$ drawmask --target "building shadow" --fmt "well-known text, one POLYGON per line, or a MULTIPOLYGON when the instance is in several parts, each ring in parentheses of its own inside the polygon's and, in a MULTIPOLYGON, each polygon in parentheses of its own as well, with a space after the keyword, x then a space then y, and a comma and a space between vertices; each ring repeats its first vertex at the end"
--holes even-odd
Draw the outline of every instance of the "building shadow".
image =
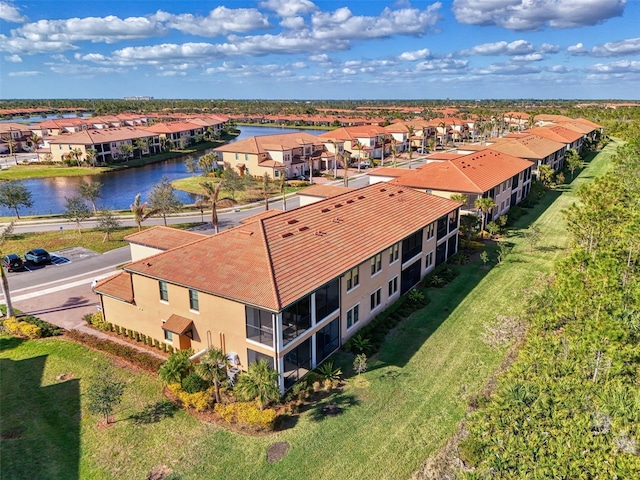
MULTIPOLYGON (((71 379, 42 387, 42 378, 47 356, 41 356, 21 360, 0 359, 0 456, 2 460, 1 477, 8 479, 37 479, 42 480, 79 479, 80 439, 80 379, 71 379)), ((2 342, 2 348, 13 348, 10 342, 2 342)))

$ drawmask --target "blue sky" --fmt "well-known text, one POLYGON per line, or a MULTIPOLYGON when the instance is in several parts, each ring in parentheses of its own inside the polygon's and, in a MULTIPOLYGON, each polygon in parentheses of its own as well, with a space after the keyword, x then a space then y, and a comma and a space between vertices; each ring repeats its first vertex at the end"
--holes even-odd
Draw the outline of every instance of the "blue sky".
POLYGON ((139 95, 160 98, 267 99, 454 99, 520 98, 640 99, 640 0, 480 0, 426 1, 333 0, 179 1, 145 0, 0 0, 0 98, 120 98, 139 95))

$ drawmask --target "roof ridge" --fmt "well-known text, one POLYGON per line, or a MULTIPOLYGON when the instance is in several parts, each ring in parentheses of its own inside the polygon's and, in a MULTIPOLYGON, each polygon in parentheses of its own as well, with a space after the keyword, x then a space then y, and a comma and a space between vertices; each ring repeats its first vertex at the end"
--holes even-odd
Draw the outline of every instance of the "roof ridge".
POLYGON ((271 251, 269 247, 266 236, 266 231, 264 227, 264 219, 258 219, 256 223, 258 224, 262 242, 267 254, 267 260, 269 271, 269 280, 274 297, 275 303, 278 311, 282 308, 280 294, 275 281, 275 272, 271 255, 271 251))

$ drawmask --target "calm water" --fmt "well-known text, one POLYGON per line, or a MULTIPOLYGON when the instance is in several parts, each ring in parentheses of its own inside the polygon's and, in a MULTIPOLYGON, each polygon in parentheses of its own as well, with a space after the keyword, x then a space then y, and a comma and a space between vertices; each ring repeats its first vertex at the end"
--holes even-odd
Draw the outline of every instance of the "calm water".
MULTIPOLYGON (((103 184, 101 191, 102 197, 96 203, 99 208, 119 210, 128 210, 138 192, 142 194, 142 200, 146 201, 151 190, 157 184, 165 177, 171 181, 193 175, 186 170, 185 161, 191 157, 197 159, 208 151, 203 151, 196 154, 188 155, 132 169, 106 173, 98 175, 89 175, 82 177, 62 177, 26 180, 22 182, 32 193, 33 206, 29 208, 20 208, 20 215, 32 215, 55 214, 63 213, 65 209, 65 197, 71 197, 75 195, 78 184, 83 180, 89 182, 99 182, 103 184)), ((266 127, 242 126, 240 135, 232 141, 236 141, 253 136, 295 132, 300 130, 294 129, 266 127)), ((194 195, 181 192, 176 192, 183 203, 194 203, 196 199, 194 195)), ((14 216, 15 212, 0 206, 0 216, 14 216)), ((322 131, 306 130, 309 133, 318 134, 322 131)))

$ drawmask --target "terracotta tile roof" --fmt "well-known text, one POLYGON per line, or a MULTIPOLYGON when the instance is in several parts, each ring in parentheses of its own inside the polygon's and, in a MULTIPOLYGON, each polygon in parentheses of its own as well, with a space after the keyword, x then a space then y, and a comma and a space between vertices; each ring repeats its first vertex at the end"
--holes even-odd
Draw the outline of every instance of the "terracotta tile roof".
POLYGON ((127 302, 128 303, 134 303, 134 295, 131 276, 128 272, 122 272, 98 282, 94 288, 94 291, 103 295, 127 302))
POLYGON ((348 191, 355 190, 351 187, 347 187, 336 185, 313 185, 299 191, 297 195, 303 195, 324 198, 335 197, 333 196, 339 195, 348 191))
POLYGON ((368 173, 369 176, 375 176, 394 177, 394 178, 411 173, 411 170, 407 169, 398 168, 390 167, 379 167, 368 173))
POLYGON ((192 328, 193 322, 192 320, 181 316, 176 314, 172 314, 162 325, 163 329, 168 331, 179 335, 183 335, 192 328))
POLYGON ((500 139, 490 146, 491 150, 499 151, 515 157, 530 159, 543 159, 552 154, 565 148, 566 144, 547 139, 539 135, 529 134, 521 138, 510 138, 500 139))
POLYGON ((566 128, 560 125, 548 125, 550 126, 539 127, 527 130, 527 133, 536 134, 548 139, 563 143, 571 143, 583 137, 583 134, 566 128))
POLYGON ((325 141, 329 141, 333 139, 340 140, 354 140, 358 138, 373 138, 379 136, 388 134, 390 132, 384 128, 377 125, 358 125, 360 126, 343 127, 318 135, 319 138, 325 141))
MULTIPOLYGON (((432 160, 451 160, 459 157, 465 155, 464 153, 442 152, 436 152, 427 156, 426 159, 427 161, 432 160)), ((478 150, 483 150, 489 147, 485 145, 477 149, 478 150)), ((467 146, 459 148, 463 149, 467 146)), ((476 150, 474 147, 473 150, 476 150)))
POLYGON ((532 166, 532 162, 492 150, 487 149, 482 151, 459 157, 450 161, 429 163, 410 174, 404 175, 391 181, 393 183, 409 187, 454 192, 483 194, 522 171, 532 166))
POLYGON ((153 132, 157 134, 164 133, 177 133, 185 131, 194 130, 201 130, 203 126, 188 122, 182 122, 170 122, 160 123, 144 127, 147 131, 153 132))
POLYGON ((200 233, 161 226, 156 226, 129 235, 125 237, 126 241, 139 245, 145 246, 162 250, 169 250, 201 239, 208 236, 200 233))
POLYGON ((318 136, 304 132, 290 133, 271 135, 256 136, 221 146, 214 149, 216 151, 236 153, 251 153, 256 154, 271 151, 284 151, 299 148, 305 145, 320 145, 322 142, 318 140, 318 136))
POLYGON ((125 266, 127 271, 191 288, 273 311, 278 311, 429 223, 458 208, 461 203, 395 185, 375 184, 341 194, 337 196, 230 229, 192 244, 171 250, 125 266))
POLYGON ((67 135, 54 137, 50 140, 50 144, 91 145, 141 138, 148 138, 157 135, 147 130, 134 127, 116 127, 111 128, 84 130, 83 131, 67 135))

